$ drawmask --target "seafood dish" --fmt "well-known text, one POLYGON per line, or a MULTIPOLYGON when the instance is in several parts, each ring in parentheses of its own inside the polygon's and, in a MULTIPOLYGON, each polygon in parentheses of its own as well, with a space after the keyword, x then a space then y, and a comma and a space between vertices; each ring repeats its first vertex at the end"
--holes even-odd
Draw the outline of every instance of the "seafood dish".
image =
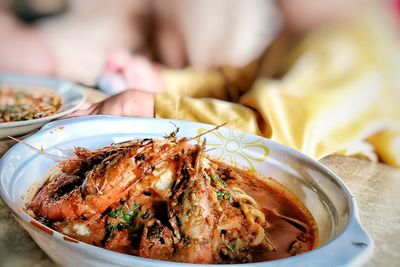
POLYGON ((0 195, 19 223, 46 254, 59 266, 133 266, 164 267, 174 265, 190 267, 190 262, 234 263, 251 262, 245 266, 358 266, 367 263, 373 254, 374 242, 361 224, 357 204, 354 197, 341 179, 319 162, 294 150, 265 138, 223 127, 217 129, 212 125, 176 120, 99 116, 92 116, 53 121, 34 134, 17 143, 0 160, 0 195), (179 127, 178 137, 189 137, 185 140, 164 139, 165 133, 173 130, 171 123, 179 127), (265 240, 258 245, 250 243, 260 231, 259 225, 264 229, 265 240), (184 244, 197 248, 196 253, 209 257, 203 261, 190 251, 184 251, 184 244), (203 235, 195 236, 190 230, 204 232, 211 227, 213 234, 206 240, 203 235), (205 210, 204 216, 186 211, 203 206, 212 208, 205 210), (224 181, 220 186, 211 178, 213 171, 224 181), (206 179, 204 191, 198 190, 199 179, 206 179), (194 169, 197 155, 203 158, 199 167, 194 169), (194 170, 207 173, 206 178, 197 177, 194 170), (186 263, 173 264, 182 260, 181 255, 187 252, 186 263), (194 218, 208 223, 195 224, 194 218), (246 217, 248 207, 254 215, 246 217), (238 144, 237 150, 232 150, 232 144, 238 144), (239 196, 236 187, 244 191, 239 196), (266 220, 262 224, 262 212, 266 220), (202 141, 207 140, 204 149, 202 141), (152 246, 159 247, 153 252, 152 246), (130 172, 138 176, 132 178, 130 172))
POLYGON ((26 91, 2 88, 0 88, 0 123, 24 121, 42 118, 55 114, 61 108, 61 97, 54 92, 51 92, 39 90, 26 90, 26 91))
POLYGON ((67 115, 75 111, 85 100, 85 96, 83 90, 77 85, 73 83, 49 77, 22 75, 6 73, 0 73, 0 140, 9 136, 19 137, 34 132, 49 122, 67 115))
POLYGON ((284 258, 304 253, 313 249, 318 245, 318 229, 312 215, 300 201, 280 184, 270 177, 261 177, 250 171, 231 166, 207 155, 206 141, 197 136, 192 138, 177 138, 177 130, 161 139, 137 139, 92 150, 80 147, 75 148, 73 157, 65 159, 50 170, 43 185, 36 191, 26 207, 30 215, 43 224, 71 238, 113 251, 154 259, 177 262, 198 263, 234 263, 257 262, 284 258))

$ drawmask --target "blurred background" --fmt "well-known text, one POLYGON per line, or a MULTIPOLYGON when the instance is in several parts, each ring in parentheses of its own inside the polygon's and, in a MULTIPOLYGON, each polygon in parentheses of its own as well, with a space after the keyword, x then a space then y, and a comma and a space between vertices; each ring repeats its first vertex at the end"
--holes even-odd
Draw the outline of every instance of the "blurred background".
MULTIPOLYGON (((149 92, 155 95, 148 98, 155 117, 183 119, 219 124, 229 121, 231 127, 262 135, 297 149, 316 158, 335 153, 358 155, 400 166, 400 134, 400 108, 397 103, 400 99, 400 0, 274 0, 102 0, 0 0, 0 71, 25 74, 50 75, 74 81, 82 85, 102 90, 105 94, 112 95, 131 89, 149 92), (182 111, 172 110, 171 105, 182 111)), ((128 97, 121 97, 107 102, 103 106, 93 106, 79 115, 104 113, 118 115, 115 111, 128 97)))
MULTIPOLYGON (((309 34, 330 25, 364 19, 380 21, 371 31, 377 30, 386 31, 392 26, 391 35, 399 35, 400 1, 342 0, 325 0, 316 2, 309 0, 248 0, 221 0, 217 1, 207 0, 200 1, 184 0, 151 1, 139 0, 85 0, 0 0, 0 71, 11 72, 53 75, 88 84, 94 84, 107 67, 107 62, 117 61, 117 65, 131 55, 144 56, 152 62, 171 68, 182 68, 190 66, 203 69, 216 68, 227 65, 241 67, 262 56, 277 39, 285 37, 286 41, 273 48, 280 51, 287 49, 309 34)), ((275 52, 270 64, 274 64, 281 53, 275 52)), ((146 61, 139 68, 146 72, 146 61)))
MULTIPOLYGON (((229 122, 226 126, 261 135, 294 148, 316 159, 321 159, 349 184, 360 204, 362 218, 376 241, 376 253, 371 266, 396 266, 399 262, 399 206, 392 204, 398 203, 400 154, 400 0, 0 0, 0 72, 53 76, 73 81, 87 87, 94 88, 111 97, 97 105, 89 105, 78 115, 97 114, 115 114, 115 106, 138 106, 141 111, 146 103, 150 105, 150 116, 197 121, 218 125, 229 122), (135 90, 145 91, 147 100, 129 98, 135 90), (379 167, 371 162, 383 162, 397 168, 379 167), (347 156, 358 157, 371 161, 357 161, 347 156), (334 154, 334 158, 323 158, 334 154), (337 154, 346 156, 340 159, 337 154)), ((18 260, 20 253, 30 253, 36 257, 45 257, 34 249, 20 249, 21 244, 29 244, 27 237, 16 241, 9 238, 15 233, 4 231, 3 250, 11 260, 18 260), (8 251, 5 247, 18 251, 18 256, 8 251)), ((2 225, 16 225, 7 208, 9 219, 2 225)), ((137 116, 142 115, 128 112, 122 115, 137 116)))

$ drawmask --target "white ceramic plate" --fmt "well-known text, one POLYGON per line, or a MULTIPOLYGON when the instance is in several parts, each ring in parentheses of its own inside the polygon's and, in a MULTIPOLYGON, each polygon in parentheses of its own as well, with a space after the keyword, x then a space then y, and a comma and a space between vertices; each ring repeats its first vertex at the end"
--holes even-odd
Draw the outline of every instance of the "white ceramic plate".
POLYGON ((69 82, 48 77, 34 76, 27 76, 12 74, 0 74, 0 85, 10 85, 16 89, 22 88, 25 91, 43 89, 52 90, 60 95, 62 103, 60 110, 55 114, 42 118, 32 120, 15 122, 0 123, 0 139, 9 136, 19 136, 33 131, 39 128, 48 122, 55 119, 66 115, 74 111, 84 102, 85 98, 82 90, 76 84, 69 82))
MULTIPOLYGON (((373 253, 373 242, 360 223, 356 204, 354 198, 345 185, 335 174, 316 161, 294 150, 261 137, 226 128, 222 128, 206 135, 208 145, 214 149, 209 152, 212 156, 242 167, 252 168, 262 174, 273 177, 299 198, 311 212, 318 225, 319 233, 319 246, 315 250, 296 256, 268 262, 268 266, 356 266, 365 263, 373 253)), ((58 264, 69 266, 169 266, 171 263, 117 253, 76 241, 40 224, 24 211, 25 202, 24 195, 33 184, 44 182, 44 174, 57 163, 52 159, 22 144, 17 144, 5 154, 0 163, 0 195, 14 213, 17 220, 30 234, 40 247, 58 264)), ((76 146, 95 148, 135 138, 160 138, 175 129, 171 121, 180 127, 179 136, 194 136, 214 126, 184 121, 98 116, 93 116, 57 121, 48 124, 35 134, 24 141, 35 147, 43 147, 48 153, 63 155, 60 149, 72 149, 76 146)), ((266 263, 253 263, 245 266, 260 266, 266 263)), ((188 264, 174 263, 174 266, 192 266, 188 264)))

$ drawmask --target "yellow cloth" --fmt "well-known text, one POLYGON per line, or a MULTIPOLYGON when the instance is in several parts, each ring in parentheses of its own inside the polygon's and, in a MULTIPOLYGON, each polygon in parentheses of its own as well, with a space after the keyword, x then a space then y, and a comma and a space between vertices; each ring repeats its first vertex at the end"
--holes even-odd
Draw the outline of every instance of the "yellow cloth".
POLYGON ((261 135, 294 148, 317 159, 333 153, 364 156, 372 160, 379 158, 389 164, 400 166, 400 60, 398 46, 391 31, 378 21, 368 18, 357 23, 321 29, 308 35, 284 57, 282 65, 289 66, 280 80, 260 76, 264 71, 256 68, 254 64, 250 64, 243 72, 231 70, 225 71, 200 72, 188 69, 183 71, 167 71, 163 74, 166 85, 166 92, 156 95, 155 108, 156 117, 190 120, 214 124, 228 122, 230 127, 261 135), (255 72, 260 74, 254 83, 246 89, 246 82, 251 84, 255 72), (247 81, 243 84, 236 84, 243 80, 247 81))

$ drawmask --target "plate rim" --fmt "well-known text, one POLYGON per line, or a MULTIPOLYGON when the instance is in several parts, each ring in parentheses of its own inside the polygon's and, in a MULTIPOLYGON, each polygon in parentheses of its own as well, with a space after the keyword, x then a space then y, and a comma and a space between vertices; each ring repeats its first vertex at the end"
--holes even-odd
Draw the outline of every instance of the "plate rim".
POLYGON ((38 124, 60 118, 66 115, 71 113, 79 108, 86 100, 86 96, 84 92, 80 86, 74 82, 49 76, 25 75, 16 74, 12 73, 0 73, 0 84, 5 80, 11 80, 16 80, 16 83, 30 85, 35 85, 35 83, 51 83, 54 85, 42 86, 52 91, 59 93, 54 88, 55 86, 60 87, 64 86, 68 86, 70 90, 74 90, 78 95, 79 99, 78 103, 66 110, 44 117, 30 120, 13 122, 6 122, 0 123, 0 129, 5 128, 11 128, 30 125, 38 124))
MULTIPOLYGON (((294 149, 267 138, 249 133, 245 133, 255 138, 264 139, 267 143, 276 146, 280 149, 287 151, 294 156, 311 163, 315 167, 319 169, 334 179, 345 193, 350 210, 349 213, 349 220, 340 233, 339 233, 331 240, 309 252, 287 258, 257 263, 241 264, 244 266, 255 266, 258 264, 270 264, 279 266, 288 264, 292 266, 296 264, 304 265, 313 263, 313 258, 309 253, 317 253, 329 249, 335 248, 339 250, 343 250, 343 243, 349 238, 348 234, 354 231, 359 231, 368 242, 368 248, 360 252, 354 249, 354 254, 349 261, 343 263, 358 266, 364 264, 372 255, 375 246, 372 238, 362 225, 360 221, 358 206, 351 191, 341 178, 326 166, 318 161, 294 149)), ((138 118, 103 115, 93 115, 66 119, 51 122, 45 125, 36 133, 26 139, 28 141, 36 136, 61 126, 67 125, 89 120, 127 120, 134 121, 153 120, 155 124, 158 121, 166 121, 176 123, 187 123, 202 127, 215 127, 215 125, 183 120, 152 118, 138 118)), ((50 237, 69 246, 75 247, 78 249, 82 249, 87 253, 94 253, 97 255, 100 253, 102 257, 105 257, 118 254, 119 256, 129 260, 129 258, 134 259, 143 263, 166 264, 170 264, 173 262, 148 259, 137 256, 125 254, 107 250, 103 248, 94 246, 83 242, 75 243, 68 242, 63 239, 63 234, 57 231, 53 230, 55 234, 50 237)), ((18 210, 12 204, 10 199, 4 199, 3 189, 0 185, 0 196, 13 212, 18 217, 27 223, 32 220, 37 221, 24 211, 18 210)), ((15 148, 22 145, 18 144, 4 154, 3 159, 10 155, 15 148)), ((336 261, 329 262, 331 263, 343 264, 338 257, 336 261)), ((46 234, 35 228, 33 230, 42 235, 46 234)), ((188 263, 172 263, 183 266, 188 266, 188 263)), ((2 168, 3 160, 0 160, 0 172, 2 168)), ((217 266, 232 266, 228 265, 220 264, 217 266)), ((216 266, 214 265, 200 265, 203 266, 216 266)), ((242 131, 234 130, 235 131, 243 133, 242 131)), ((224 129, 229 127, 220 127, 224 129)), ((336 250, 333 254, 337 253, 336 250)))

